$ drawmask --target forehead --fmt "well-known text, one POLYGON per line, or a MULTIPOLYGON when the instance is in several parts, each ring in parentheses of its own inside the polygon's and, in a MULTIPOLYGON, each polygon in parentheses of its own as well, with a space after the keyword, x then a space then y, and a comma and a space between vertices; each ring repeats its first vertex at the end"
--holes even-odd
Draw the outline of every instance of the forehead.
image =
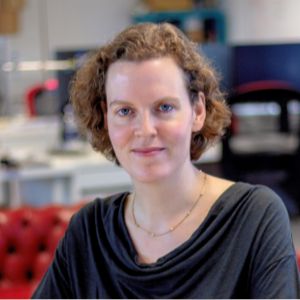
POLYGON ((108 70, 107 77, 107 81, 114 77, 137 77, 143 79, 143 78, 147 79, 151 79, 157 77, 157 75, 165 76, 169 76, 176 79, 183 79, 183 72, 180 67, 176 64, 174 59, 170 57, 164 57, 160 58, 156 58, 144 60, 136 62, 137 61, 120 60, 115 62, 110 65, 108 70))
POLYGON ((106 98, 108 103, 117 100, 131 101, 139 103, 151 103, 159 99, 172 97, 178 99, 188 99, 188 94, 184 78, 183 72, 171 57, 163 57, 136 62, 130 61, 118 61, 114 63, 109 67, 106 82, 106 98))

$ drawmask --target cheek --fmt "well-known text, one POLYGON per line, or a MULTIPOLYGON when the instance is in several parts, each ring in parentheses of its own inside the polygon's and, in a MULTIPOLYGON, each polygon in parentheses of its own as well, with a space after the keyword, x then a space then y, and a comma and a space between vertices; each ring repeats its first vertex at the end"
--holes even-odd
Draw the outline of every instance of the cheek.
POLYGON ((116 148, 126 144, 127 140, 129 139, 130 133, 127 127, 125 126, 120 126, 112 125, 108 125, 108 131, 111 142, 116 151, 117 150, 116 148))
POLYGON ((178 138, 185 138, 189 136, 192 132, 192 121, 191 119, 186 117, 186 115, 183 115, 174 122, 170 128, 170 129, 173 133, 173 134, 178 136, 178 138))
POLYGON ((192 127, 191 129, 191 124, 185 121, 178 121, 171 125, 173 126, 168 126, 165 131, 165 138, 168 139, 174 143, 179 144, 179 142, 181 143, 185 143, 185 141, 190 141, 191 137, 192 127))

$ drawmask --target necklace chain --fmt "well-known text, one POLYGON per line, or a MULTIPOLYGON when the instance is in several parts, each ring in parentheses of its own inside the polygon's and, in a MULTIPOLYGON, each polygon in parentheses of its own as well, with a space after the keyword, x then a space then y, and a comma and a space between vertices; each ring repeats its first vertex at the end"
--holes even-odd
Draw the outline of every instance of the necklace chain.
POLYGON ((202 197, 203 196, 203 192, 206 181, 206 174, 204 174, 204 176, 203 183, 201 188, 200 193, 195 201, 191 207, 187 212, 183 218, 176 224, 168 229, 167 231, 160 233, 155 233, 143 227, 137 222, 134 211, 134 207, 136 195, 135 192, 133 196, 132 207, 132 215, 134 223, 136 227, 142 230, 152 237, 160 237, 168 234, 172 232, 182 224, 191 214, 194 209, 197 205, 199 201, 202 197))

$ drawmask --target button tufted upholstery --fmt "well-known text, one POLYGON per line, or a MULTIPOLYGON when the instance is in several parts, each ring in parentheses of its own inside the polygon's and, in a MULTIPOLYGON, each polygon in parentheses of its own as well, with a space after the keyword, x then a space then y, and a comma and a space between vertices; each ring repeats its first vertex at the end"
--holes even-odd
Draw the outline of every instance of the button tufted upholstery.
MULTIPOLYGON (((41 208, 23 207, 11 210, 0 210, 0 298, 29 298, 51 262, 57 245, 64 233, 71 217, 84 204, 83 202, 72 206, 65 206, 53 205, 41 208)), ((298 263, 300 268, 300 252, 298 252, 298 263)))
POLYGON ((64 233, 71 217, 84 203, 80 203, 72 206, 66 206, 52 205, 40 208, 27 207, 23 207, 15 209, 0 209, 0 298, 29 298, 51 262, 57 245, 64 233))

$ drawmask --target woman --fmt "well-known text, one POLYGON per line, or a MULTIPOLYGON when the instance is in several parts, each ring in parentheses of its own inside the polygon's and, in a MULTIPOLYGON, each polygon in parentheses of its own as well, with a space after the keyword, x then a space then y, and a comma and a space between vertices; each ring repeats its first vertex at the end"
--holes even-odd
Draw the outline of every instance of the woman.
POLYGON ((216 76, 204 57, 198 53, 196 46, 177 29, 169 24, 142 24, 130 27, 121 33, 112 41, 98 50, 77 73, 71 88, 71 99, 80 125, 86 132, 93 147, 124 168, 132 178, 133 193, 126 192, 91 202, 73 217, 64 238, 58 247, 54 261, 34 295, 38 298, 296 298, 300 295, 298 273, 287 213, 280 199, 269 188, 232 182, 205 174, 194 167, 192 161, 198 159, 204 151, 222 135, 230 119, 230 112, 219 89, 216 76))

